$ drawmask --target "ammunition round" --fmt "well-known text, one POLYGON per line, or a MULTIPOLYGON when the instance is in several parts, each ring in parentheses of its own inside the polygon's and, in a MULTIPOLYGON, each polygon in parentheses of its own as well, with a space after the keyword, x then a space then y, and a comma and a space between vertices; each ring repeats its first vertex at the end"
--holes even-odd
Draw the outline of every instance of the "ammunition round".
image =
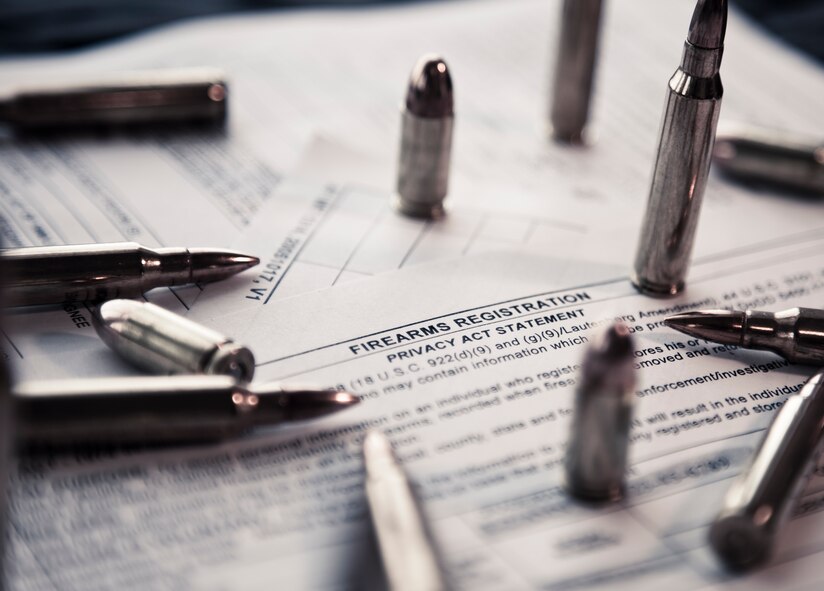
POLYGON ((161 374, 197 373, 229 375, 240 381, 252 380, 255 368, 254 356, 249 349, 210 329, 153 304, 121 299, 108 301, 99 306, 93 316, 93 322, 98 333, 107 345, 133 364, 151 372, 161 374))
POLYGON ((419 59, 411 73, 405 106, 402 112, 401 138, 395 204, 399 211, 407 215, 432 219, 442 217, 445 212, 443 203, 447 193, 454 117, 453 106, 454 102, 451 77, 446 63, 439 56, 425 55, 419 59))
POLYGON ((725 496, 722 510, 710 528, 709 540, 712 547, 726 566, 733 571, 747 571, 763 563, 769 558, 775 537, 790 515, 795 501, 803 491, 819 459, 824 441, 824 372, 819 372, 806 383, 800 392, 789 397, 777 414, 749 464, 734 482, 725 496))
POLYGON ((638 290, 647 295, 670 298, 683 290, 694 242, 701 205, 708 178, 723 89, 719 74, 727 16, 726 0, 698 0, 680 66, 669 81, 668 96, 662 120, 659 144, 647 206, 635 259, 632 281, 638 290))
POLYGON ((571 495, 582 500, 599 502, 617 500, 623 496, 635 380, 634 371, 633 341, 627 325, 616 323, 596 338, 586 353, 582 366, 579 386, 576 390, 570 440, 567 450, 565 469, 565 484, 571 495))

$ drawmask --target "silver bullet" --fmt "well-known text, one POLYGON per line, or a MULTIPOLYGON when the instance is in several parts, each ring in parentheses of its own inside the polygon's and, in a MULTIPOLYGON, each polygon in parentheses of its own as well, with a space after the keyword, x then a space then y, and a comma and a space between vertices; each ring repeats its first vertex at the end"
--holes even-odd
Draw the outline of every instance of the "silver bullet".
POLYGON ((700 209, 707 181, 723 90, 719 74, 727 16, 727 0, 699 0, 694 13, 680 66, 670 81, 651 187, 634 266, 633 283, 641 292, 654 296, 672 296, 682 291, 694 242, 700 209))
POLYGON ((550 112, 550 127, 553 138, 562 142, 576 144, 584 142, 584 133, 588 118, 597 54, 602 7, 602 0, 565 0, 563 4, 559 41, 550 112))
POLYGON ((226 119, 228 93, 224 74, 219 70, 208 68, 182 68, 154 71, 128 73, 62 85, 47 85, 22 88, 0 102, 0 120, 20 130, 32 131, 43 129, 88 126, 129 125, 177 122, 206 122, 221 123, 226 119))
POLYGON ((793 363, 824 366, 824 310, 805 308, 793 308, 777 312, 770 312, 751 310, 701 310, 677 314, 664 320, 666 325, 687 335, 718 343, 751 349, 772 351, 793 363))
POLYGON ((390 442, 383 433, 374 431, 367 434, 363 446, 366 475, 366 495, 383 565, 391 591, 447 591, 450 587, 441 564, 432 536, 411 485, 395 456, 390 442))
POLYGON ((798 394, 789 397, 777 414, 749 465, 731 486, 724 499, 722 510, 710 528, 709 538, 712 548, 731 570, 742 571, 753 568, 769 559, 775 536, 789 516, 796 500, 805 487, 821 455, 824 429, 824 372, 819 372, 810 379, 798 394))
POLYGON ((17 409, 17 440, 26 445, 154 443, 175 443, 217 441, 240 436, 255 428, 273 426, 323 417, 351 407, 360 401, 356 395, 335 389, 281 386, 277 384, 244 384, 228 376, 206 375, 182 375, 184 376, 102 378, 27 382, 16 385, 13 394, 17 409))
POLYGON ((713 152, 713 162, 717 169, 731 178, 747 182, 753 182, 800 191, 824 197, 824 145, 792 134, 748 126, 731 126, 718 133, 713 152))
MULTIPOLYGON (((8 507, 7 502, 7 491, 9 480, 12 457, 13 429, 16 421, 12 419, 13 407, 13 401, 10 390, 10 375, 8 365, 4 355, 0 351, 0 589, 5 589, 5 567, 6 527, 8 507)), ((0 288, 4 288, 5 269, 2 258, 0 258, 0 288)), ((4 307, 0 304, 0 315, 4 307)), ((0 299, 4 295, 0 293, 0 299)))
POLYGON ((565 461, 565 484, 572 495, 582 500, 598 502, 617 500, 623 496, 635 382, 633 340, 625 324, 616 323, 597 337, 587 351, 583 360, 579 384, 575 396, 571 433, 565 461))
POLYGON ((152 373, 162 374, 199 373, 228 375, 243 381, 251 381, 255 370, 254 356, 250 350, 215 331, 153 304, 122 299, 108 301, 100 305, 92 316, 95 329, 105 343, 129 362, 152 373))
POLYGON ((447 194, 454 118, 454 102, 452 82, 449 70, 443 59, 434 55, 423 55, 415 65, 410 76, 405 105, 402 111, 402 122, 397 187, 396 205, 400 212, 410 216, 430 219, 442 217, 445 212, 443 203, 447 194))
POLYGON ((222 249, 169 247, 150 249, 135 243, 117 243, 32 247, 0 250, 7 274, 7 291, 3 303, 10 306, 22 306, 71 302, 99 301, 116 298, 135 297, 153 288, 222 280, 260 263, 257 257, 222 249))
POLYGON ((14 422, 12 418, 12 399, 10 391, 10 380, 6 361, 0 356, 0 589, 4 589, 5 560, 6 556, 5 551, 7 512, 8 514, 7 494, 12 456, 13 428, 14 422))

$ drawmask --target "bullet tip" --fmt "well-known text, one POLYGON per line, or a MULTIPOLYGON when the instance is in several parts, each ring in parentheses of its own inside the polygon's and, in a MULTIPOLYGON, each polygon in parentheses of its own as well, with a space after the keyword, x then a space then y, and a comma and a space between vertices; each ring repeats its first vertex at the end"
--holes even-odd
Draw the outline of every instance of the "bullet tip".
POLYGON ((617 360, 631 355, 634 347, 630 331, 626 324, 622 322, 615 322, 614 324, 601 333, 598 341, 595 346, 600 354, 607 358, 617 360))
POLYGON ((364 453, 368 455, 374 454, 381 455, 392 455, 392 448, 391 443, 384 433, 375 430, 368 432, 364 440, 364 453))
POLYGON ((683 326, 688 323, 679 315, 674 316, 670 316, 669 318, 664 318, 664 326, 668 326, 677 330, 683 326))
POLYGON ((278 395, 273 399, 266 398, 279 411, 284 413, 287 420, 306 420, 332 414, 358 404, 360 400, 358 396, 350 392, 334 389, 321 389, 312 387, 292 386, 284 388, 276 384, 263 387, 253 387, 249 390, 256 394, 265 394, 270 392, 278 395))
POLYGON ((137 301, 125 299, 113 299, 101 303, 94 311, 94 316, 103 324, 107 326, 111 326, 124 321, 133 313, 141 307, 141 304, 137 301))
POLYGON ((260 263, 260 259, 254 256, 227 250, 200 248, 193 248, 188 250, 191 254, 192 268, 192 278, 194 282, 208 282, 221 280, 255 266, 260 263))
POLYGON ((608 393, 618 396, 622 396, 632 389, 635 383, 634 366, 634 340, 627 325, 619 321, 594 335, 590 344, 586 351, 581 367, 580 392, 586 392, 587 396, 608 393))
POLYGON ((366 470, 369 475, 376 475, 380 473, 385 469, 397 465, 396 458, 390 441, 384 433, 380 431, 370 431, 366 436, 363 443, 363 451, 366 470))
POLYGON ((426 54, 420 58, 413 68, 410 76, 406 100, 406 107, 409 112, 419 117, 432 118, 439 118, 452 116, 454 107, 453 86, 449 69, 445 61, 439 56, 432 54, 426 54))
POLYGON ((355 394, 346 391, 336 390, 332 396, 334 403, 340 406, 350 406, 355 405, 360 403, 360 398, 355 394))
POLYGON ((732 344, 738 344, 742 336, 746 316, 743 311, 725 310, 701 310, 677 314, 665 319, 663 324, 687 335, 710 341, 732 344))
POLYGON ((102 303, 92 311, 92 323, 98 335, 111 349, 118 350, 118 341, 130 318, 141 306, 139 302, 126 299, 114 299, 102 303))
POLYGON ((687 41, 694 46, 706 49, 718 49, 723 48, 728 14, 727 0, 698 0, 694 11, 689 30, 687 41))

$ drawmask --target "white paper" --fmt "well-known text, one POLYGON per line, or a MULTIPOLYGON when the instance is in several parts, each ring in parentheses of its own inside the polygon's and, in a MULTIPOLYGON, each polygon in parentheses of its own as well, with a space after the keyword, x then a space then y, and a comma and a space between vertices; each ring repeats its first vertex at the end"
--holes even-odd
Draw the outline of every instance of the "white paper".
MULTIPOLYGON (((215 18, 166 28, 101 49, 57 58, 12 60, 0 67, 0 81, 12 86, 24 80, 105 72, 114 70, 203 64, 226 68, 231 82, 231 130, 278 170, 289 170, 316 133, 338 137, 380 160, 384 172, 380 190, 393 187, 400 125, 399 110, 412 66, 421 54, 441 52, 452 69, 457 101, 452 200, 471 201, 477 193, 499 194, 502 187, 517 194, 516 200, 538 195, 547 201, 572 197, 580 207, 616 205, 641 206, 645 203, 667 82, 678 64, 694 3, 646 0, 606 5, 592 113, 597 140, 591 149, 569 149, 546 140, 547 93, 555 58, 560 4, 540 0, 466 1, 347 10, 291 11, 215 18)), ((820 66, 787 48, 767 41, 763 33, 732 9, 729 21, 722 73, 725 89, 722 120, 741 120, 787 130, 814 132, 824 127, 819 98, 824 91, 820 66)), ((713 182, 707 192, 719 201, 743 196, 741 191, 713 182)))
POLYGON ((397 213, 389 193, 358 184, 331 185, 288 177, 272 199, 262 206, 256 219, 234 245, 238 250, 257 253, 262 257, 262 264, 227 281, 206 286, 188 316, 200 322, 215 323, 229 311, 248 310, 251 314, 269 302, 423 263, 500 250, 520 250, 536 252, 553 252, 591 236, 595 232, 586 225, 557 218, 546 218, 518 210, 505 211, 466 206, 453 208, 445 219, 433 221, 410 218, 397 213), (295 206, 305 215, 299 218, 288 214, 295 206))
MULTIPOLYGON (((230 81, 230 119, 226 133, 86 137, 22 143, 7 136, 0 147, 0 230, 7 245, 133 239, 152 245, 243 246, 266 261, 262 267, 201 296, 199 288, 163 290, 147 295, 150 300, 181 312, 201 298, 193 317, 205 321, 240 307, 256 307, 259 292, 284 297, 414 263, 511 248, 629 266, 643 214, 666 81, 677 65, 692 2, 672 4, 647 0, 607 6, 593 108, 593 127, 599 138, 590 149, 569 149, 545 138, 546 91, 554 58, 559 8, 537 0, 456 2, 347 11, 325 10, 227 17, 174 26, 102 48, 56 57, 7 60, 0 65, 0 82, 10 88, 28 82, 98 76, 118 70, 206 64, 226 68, 230 81), (436 225, 399 218, 389 208, 398 145, 399 105, 411 65, 420 54, 434 49, 443 53, 454 73, 457 113, 449 219, 436 225), (297 162, 319 180, 314 187, 278 190, 280 175, 297 162), (311 142, 319 135, 340 138, 369 159, 348 158, 346 147, 317 155, 311 142), (241 237, 237 235, 262 201, 275 192, 280 196, 241 237)), ((824 128, 818 97, 824 94, 824 78, 814 64, 771 42, 733 11, 730 20, 722 74, 727 89, 721 118, 745 120, 791 130, 824 128)), ((799 200, 771 191, 753 193, 712 177, 699 227, 696 257, 818 228, 824 203, 799 200)), ((101 349, 93 332, 73 322, 72 311, 13 317, 3 347, 14 358, 48 356, 48 362, 26 363, 20 376, 116 373, 127 369, 101 349)))
MULTIPOLYGON (((47 141, 30 140, 0 145, 0 215, 3 246, 9 247, 130 241, 147 246, 230 247, 261 205, 276 191, 282 177, 248 150, 220 133, 182 132, 176 133, 157 133, 120 136, 79 136, 47 141)), ((92 329, 88 307, 69 304, 62 309, 13 310, 6 318, 3 348, 20 365, 19 376, 97 375, 129 370, 108 353, 92 329), (43 356, 48 363, 24 363, 27 357, 43 356), (71 357, 71 363, 53 358, 64 353, 71 357)), ((202 290, 202 285, 156 290, 146 296, 149 300, 182 314, 192 307, 202 290)), ((310 204, 284 203, 281 227, 296 222, 310 204)))
MULTIPOLYGON (((820 583, 820 478, 812 483, 802 506, 809 515, 791 522, 779 541, 776 562, 765 573, 728 582, 704 547, 705 529, 732 477, 741 468, 774 410, 757 413, 756 406, 773 404, 810 375, 808 368, 786 367, 770 355, 737 351, 704 355, 702 343, 668 351, 668 344, 690 342, 645 324, 661 322, 663 313, 640 319, 640 311, 719 304, 777 309, 797 304, 821 305, 821 204, 792 200, 773 192, 750 193, 711 179, 688 293, 674 304, 636 297, 624 279, 646 196, 665 84, 677 64, 693 2, 609 3, 593 114, 599 141, 589 150, 571 150, 546 142, 543 116, 559 7, 536 0, 513 0, 230 17, 176 27, 75 56, 7 62, 0 69, 0 81, 9 82, 171 65, 223 65, 231 74, 230 141, 258 164, 251 187, 271 188, 267 171, 286 171, 317 132, 339 137, 382 163, 376 189, 353 186, 354 198, 326 207, 323 183, 293 192, 298 227, 264 216, 257 227, 271 225, 302 241, 285 294, 340 282, 331 290, 254 306, 255 321, 232 299, 212 324, 255 348, 260 377, 345 385, 366 397, 361 407, 311 425, 290 426, 227 445, 110 457, 104 452, 31 458, 16 481, 13 507, 14 589, 263 589, 336 589, 374 586, 376 557, 369 541, 358 445, 365 427, 385 428, 426 496, 426 508, 459 587, 470 589, 616 587, 692 589, 725 584, 741 588, 816 588, 820 583), (400 103, 409 70, 420 53, 442 51, 453 71, 458 101, 451 206, 461 213, 426 231, 448 230, 421 261, 454 255, 466 245, 464 228, 490 210, 516 219, 491 233, 491 249, 515 236, 523 213, 542 219, 576 219, 588 233, 542 251, 556 262, 525 255, 470 258, 347 283, 349 272, 384 271, 420 226, 381 214, 391 192, 400 103), (572 385, 587 329, 562 333, 556 329, 598 322, 635 314, 642 361, 661 363, 642 370, 628 499, 624 505, 598 510, 571 505, 557 486, 572 385), (481 323, 465 332, 473 342, 448 344, 452 329, 434 340, 437 352, 416 354, 417 344, 364 356, 348 348, 441 316, 450 321, 547 294, 590 293, 580 304, 585 320, 571 318, 497 336, 481 323), (705 418, 747 410, 749 414, 687 429, 670 414, 703 405, 705 418), (347 216, 353 225, 323 225, 326 211, 347 216), (542 347, 548 351, 509 359, 509 352, 542 347), (474 368, 500 344, 495 362, 474 368), (574 261, 578 256, 607 264, 598 267, 574 261), (659 412, 669 413, 665 423, 650 422, 659 412), (699 375, 705 383, 678 386, 699 375), (744 395, 743 405, 724 400, 744 395)), ((721 116, 795 130, 823 128, 821 70, 790 51, 775 47, 733 12, 722 73, 727 91, 721 116)), ((103 192, 118 209, 150 196, 143 224, 159 223, 177 245, 197 229, 215 246, 224 239, 218 228, 191 222, 192 206, 155 222, 157 208, 179 207, 178 193, 210 204, 221 227, 226 205, 195 176, 168 174, 170 147, 152 139, 139 144, 80 146, 57 152, 82 155, 79 165, 57 160, 61 188, 89 167, 107 183, 117 174, 130 181, 103 192)), ((92 373, 109 362, 92 332, 71 340, 71 312, 18 325, 36 345, 50 345, 56 356, 27 358, 40 376, 92 373)), ((23 181, 7 170, 0 180, 18 184, 3 197, 3 219, 18 225, 14 235, 41 235, 18 205, 23 181)), ((26 146, 36 183, 49 183, 54 147, 26 146)), ((275 255, 285 243, 277 234, 262 244, 275 255)), ((17 148, 5 143, 3 163, 21 158, 17 148)), ((91 227, 96 232, 110 224, 98 212, 91 227)))
MULTIPOLYGON (((13 504, 15 588, 129 588, 262 589, 276 587, 302 589, 355 589, 373 580, 376 556, 370 542, 359 446, 366 429, 379 427, 391 437, 410 475, 421 487, 425 508, 458 589, 662 588, 699 589, 729 580, 705 546, 706 531, 732 478, 742 469, 780 403, 813 373, 813 368, 789 365, 773 354, 713 346, 660 327, 667 314, 698 307, 777 308, 816 304, 824 290, 824 237, 799 235, 769 246, 728 253, 696 266, 687 294, 671 301, 640 297, 616 269, 521 255, 489 255, 407 269, 266 305, 251 323, 243 314, 225 318, 257 352, 259 379, 345 386, 364 397, 360 406, 315 423, 287 427, 221 446, 119 456, 34 458, 17 480, 13 504), (598 508, 573 504, 558 486, 574 388, 582 352, 593 330, 618 317, 634 330, 639 371, 626 501, 598 508)), ((820 561, 824 480, 816 476, 805 493, 796 516, 778 536, 775 560, 760 573, 730 581, 733 586, 773 584, 774 588, 815 588, 822 573, 805 565, 820 561)))
MULTIPOLYGON (((641 220, 609 219, 600 212, 580 217, 538 203, 532 207, 514 206, 507 201, 508 192, 501 193, 499 201, 479 199, 477 203, 453 204, 444 219, 429 221, 405 217, 395 212, 392 194, 353 182, 333 186, 319 181, 331 160, 339 159, 354 170, 373 171, 371 160, 337 142, 317 141, 299 168, 299 173, 317 180, 287 178, 235 245, 240 250, 258 253, 264 263, 230 280, 205 287, 196 306, 187 313, 190 318, 208 324, 219 323, 228 310, 251 314, 272 301, 414 265, 490 252, 507 252, 556 257, 570 254, 577 261, 613 265, 616 274, 628 274, 634 255, 641 220), (301 204, 307 213, 298 221, 289 216, 290 204, 301 204)), ((775 196, 753 201, 750 207, 727 203, 708 209, 699 227, 694 253, 697 261, 710 260, 731 249, 756 248, 806 232, 817 236, 821 227, 818 202, 785 200, 775 196)))

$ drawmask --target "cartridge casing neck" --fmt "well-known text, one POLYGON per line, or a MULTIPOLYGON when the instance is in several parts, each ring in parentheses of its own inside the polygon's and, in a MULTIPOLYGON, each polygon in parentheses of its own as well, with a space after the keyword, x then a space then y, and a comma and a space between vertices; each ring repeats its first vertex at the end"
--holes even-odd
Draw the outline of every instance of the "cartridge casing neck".
POLYGON ((795 308, 776 313, 749 310, 746 313, 746 322, 741 344, 743 347, 769 350, 776 352, 792 362, 819 365, 824 363, 824 313, 819 310, 795 308))
POLYGON ((685 73, 691 76, 699 78, 711 78, 719 73, 723 52, 723 48, 711 49, 702 48, 685 41, 682 57, 681 68, 685 73))
POLYGON ((148 249, 142 249, 141 254, 143 265, 143 274, 144 290, 163 285, 177 285, 192 282, 192 265, 191 254, 186 248, 159 248, 152 251, 148 249))

